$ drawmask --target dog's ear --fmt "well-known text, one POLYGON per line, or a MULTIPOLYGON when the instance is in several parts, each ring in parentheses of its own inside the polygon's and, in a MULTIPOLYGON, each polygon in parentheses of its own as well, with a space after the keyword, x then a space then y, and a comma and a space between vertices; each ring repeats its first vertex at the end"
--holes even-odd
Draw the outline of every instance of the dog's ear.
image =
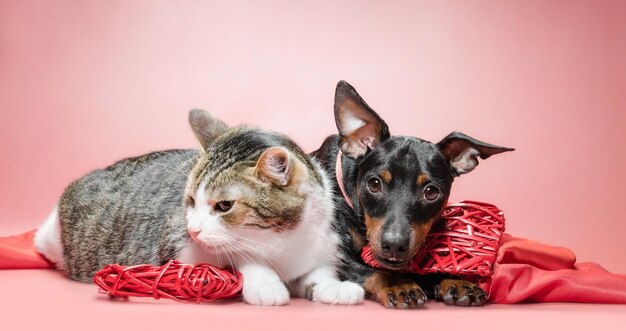
POLYGON ((377 146, 380 142, 384 141, 390 137, 389 130, 387 124, 381 119, 379 115, 370 108, 351 85, 342 80, 338 82, 335 93, 334 108, 335 121, 339 132, 340 138, 339 145, 343 153, 349 157, 355 159, 364 155, 377 146))
POLYGON ((207 150, 209 145, 218 137, 228 130, 229 126, 203 109, 194 109, 189 112, 189 122, 191 129, 205 151, 207 150))
POLYGON ((454 175, 457 176, 472 171, 478 164, 478 156, 482 159, 486 159, 492 155, 515 150, 511 148, 502 147, 482 142, 478 140, 459 132, 453 132, 440 141, 437 145, 447 161, 454 175))

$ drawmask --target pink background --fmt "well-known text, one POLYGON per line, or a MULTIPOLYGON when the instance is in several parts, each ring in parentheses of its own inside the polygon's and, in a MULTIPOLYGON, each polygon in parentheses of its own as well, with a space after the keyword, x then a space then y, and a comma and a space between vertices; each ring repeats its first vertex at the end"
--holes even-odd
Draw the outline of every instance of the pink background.
MULTIPOLYGON (((289 134, 309 152, 318 147, 325 136, 335 132, 332 110, 333 90, 338 79, 347 79, 388 123, 393 134, 415 135, 435 142, 454 129, 492 143, 517 148, 515 152, 485 160, 474 172, 457 179, 451 200, 472 199, 493 202, 507 212, 509 233, 573 248, 581 260, 597 261, 612 271, 625 273, 626 155, 626 1, 438 1, 434 2, 332 1, 70 1, 0 0, 0 236, 34 228, 45 218, 68 183, 95 168, 105 166, 121 158, 169 148, 192 148, 197 145, 186 123, 187 110, 195 107, 209 109, 230 124, 249 123, 289 134)), ((10 272, 21 277, 34 274, 10 272)))

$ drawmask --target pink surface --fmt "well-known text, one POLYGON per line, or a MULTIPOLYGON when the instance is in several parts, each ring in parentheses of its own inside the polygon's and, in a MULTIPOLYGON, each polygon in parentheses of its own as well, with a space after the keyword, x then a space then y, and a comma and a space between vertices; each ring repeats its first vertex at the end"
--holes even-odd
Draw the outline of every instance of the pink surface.
MULTIPOLYGON (((505 233, 501 238, 496 260, 488 263, 493 266, 493 273, 488 276, 476 278, 477 274, 465 271, 453 274, 470 281, 477 281, 488 295, 487 303, 498 304, 565 302, 626 304, 626 275, 611 273, 594 262, 575 263, 576 257, 572 251, 566 248, 553 246, 527 239, 514 237, 505 233)), ((230 270, 214 270, 210 265, 200 265, 190 268, 184 267, 177 261, 171 261, 162 266, 152 266, 142 265, 130 266, 108 265, 94 275, 93 282, 104 292, 115 296, 148 297, 160 298, 191 302, 210 302, 217 299, 239 298, 243 279, 240 273, 233 274, 230 270), (173 283, 179 284, 180 280, 180 272, 187 274, 181 267, 203 278, 207 270, 209 266, 211 275, 208 281, 220 289, 203 293, 199 298, 196 292, 172 287, 173 283)), ((55 269, 42 255, 37 252, 33 242, 35 230, 9 237, 0 237, 0 269, 55 269)), ((195 288, 196 277, 187 275, 182 283, 189 283, 191 288, 195 288)), ((366 263, 378 268, 380 267, 368 257, 364 248, 362 256, 366 263)), ((420 272, 415 269, 406 272, 420 272)))
MULTIPOLYGON (((68 183, 88 171, 127 156, 168 148, 197 146, 186 123, 186 112, 192 107, 208 108, 230 124, 251 123, 290 134, 309 151, 317 147, 325 135, 333 133, 332 102, 334 86, 339 79, 348 79, 388 123, 393 134, 409 134, 436 141, 455 129, 489 142, 518 149, 514 152, 484 160, 476 171, 457 180, 451 201, 470 199, 494 202, 506 212, 509 233, 572 248, 582 261, 597 261, 612 272, 626 273, 624 242, 626 205, 621 201, 626 194, 626 111, 626 1, 480 1, 396 2, 392 5, 377 1, 307 2, 275 1, 251 2, 60 1, 0 0, 0 236, 21 232, 36 226, 45 218, 68 183)), ((179 306, 172 303, 122 305, 95 298, 92 287, 69 282, 50 271, 0 271, 2 316, 10 316, 9 326, 21 321, 33 326, 77 315, 99 328, 144 317, 152 323, 175 325, 180 316, 198 324, 217 316, 248 316, 252 319, 234 318, 232 324, 263 320, 277 329, 291 324, 277 322, 286 310, 308 327, 314 320, 363 322, 372 325, 403 322, 439 324, 453 311, 464 323, 485 315, 556 323, 557 319, 581 325, 592 320, 622 320, 624 307, 579 305, 501 306, 469 311, 433 305, 428 314, 387 312, 371 302, 361 307, 339 308, 301 303, 276 310, 243 306, 179 306), (146 316, 166 316, 174 311, 179 317, 157 321, 146 316), (30 311, 40 311, 41 318, 19 316, 30 311)))
POLYGON ((2 296, 2 330, 40 330, 44 328, 52 330, 151 330, 213 330, 218 327, 222 330, 382 330, 402 328, 409 330, 434 330, 469 329, 475 325, 480 330, 529 330, 527 325, 541 325, 544 330, 590 329, 622 330, 626 319, 626 305, 559 304, 493 305, 476 308, 448 307, 440 303, 428 303, 425 309, 414 311, 399 311, 382 309, 377 303, 367 301, 364 305, 343 307, 312 303, 302 299, 294 299, 290 305, 283 307, 258 307, 237 303, 199 304, 185 304, 163 300, 155 301, 151 299, 110 300, 107 296, 98 294, 95 286, 70 282, 54 271, 48 270, 20 270, 16 271, 0 271, 0 292, 2 296))

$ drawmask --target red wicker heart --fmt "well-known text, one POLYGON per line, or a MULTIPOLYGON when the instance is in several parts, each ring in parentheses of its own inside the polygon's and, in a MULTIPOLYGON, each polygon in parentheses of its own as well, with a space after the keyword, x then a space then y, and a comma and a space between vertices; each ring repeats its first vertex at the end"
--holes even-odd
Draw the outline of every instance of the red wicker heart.
POLYGON ((171 299, 181 302, 209 302, 219 299, 231 298, 239 296, 243 283, 243 276, 236 270, 224 270, 205 263, 196 265, 183 263, 171 260, 163 266, 139 265, 126 267, 115 264, 108 265, 94 275, 94 283, 99 286, 101 293, 108 294, 113 297, 152 297, 156 299, 164 298, 171 299))
MULTIPOLYGON (((425 244, 412 260, 407 272, 422 274, 431 273, 445 273, 453 275, 490 276, 499 246, 501 236, 504 231, 505 219, 502 211, 491 204, 471 201, 461 201, 461 202, 447 206, 442 213, 444 227, 440 230, 433 230, 428 236, 425 244)), ((368 264, 375 267, 380 267, 369 246, 362 250, 362 258, 368 264)))

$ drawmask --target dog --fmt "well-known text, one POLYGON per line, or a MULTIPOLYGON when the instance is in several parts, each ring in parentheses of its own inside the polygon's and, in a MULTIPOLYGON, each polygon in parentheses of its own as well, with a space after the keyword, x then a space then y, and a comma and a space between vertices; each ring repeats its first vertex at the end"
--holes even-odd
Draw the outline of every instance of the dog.
POLYGON ((454 178, 471 171, 478 165, 478 158, 485 159, 493 155, 514 150, 482 142, 459 132, 453 132, 435 144, 419 138, 408 136, 391 136, 387 124, 375 111, 371 109, 352 86, 341 80, 336 87, 334 105, 334 117, 339 134, 327 137, 320 148, 310 154, 322 163, 331 174, 335 174, 334 189, 337 195, 336 228, 342 235, 342 259, 340 269, 340 278, 358 283, 363 286, 368 297, 389 308, 410 309, 423 306, 429 297, 444 301, 447 305, 466 306, 482 306, 488 297, 477 284, 464 280, 447 278, 442 275, 431 275, 425 276, 404 274, 400 271, 406 268, 423 243, 430 230, 439 224, 441 212, 447 203, 454 178), (372 268, 361 260, 361 249, 369 244, 376 259, 385 270, 372 268))

